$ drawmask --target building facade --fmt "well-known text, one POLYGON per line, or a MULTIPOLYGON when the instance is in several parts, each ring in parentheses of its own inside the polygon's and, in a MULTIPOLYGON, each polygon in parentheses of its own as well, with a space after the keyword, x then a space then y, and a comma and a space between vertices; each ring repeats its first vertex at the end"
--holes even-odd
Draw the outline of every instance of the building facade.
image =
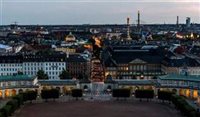
POLYGON ((88 77, 89 79, 90 75, 90 68, 91 70, 90 66, 91 67, 90 63, 90 59, 81 55, 82 54, 69 54, 66 59, 66 67, 67 65, 66 69, 70 74, 72 77, 77 78, 81 75, 84 76, 88 77))
POLYGON ((16 55, 0 56, 0 76, 13 75, 15 75, 21 73, 27 75, 31 75, 36 76, 38 71, 41 70, 43 70, 48 76, 51 81, 53 79, 58 81, 60 73, 65 69, 66 69, 66 54, 62 54, 58 53, 59 54, 45 55, 16 55))
POLYGON ((12 75, 19 74, 17 73, 22 72, 23 68, 23 63, 22 65, 23 61, 23 57, 20 55, 12 55, 14 56, 10 55, 6 55, 8 56, 0 56, 0 76, 12 75))
POLYGON ((124 79, 151 79, 155 76, 162 75, 165 73, 161 71, 161 66, 162 56, 157 53, 156 50, 148 50, 139 48, 133 49, 121 48, 119 49, 115 49, 111 50, 107 53, 105 53, 109 56, 103 58, 105 71, 105 78, 107 75, 111 75, 113 77, 111 78, 124 79))
POLYGON ((38 84, 37 83, 38 81, 36 76, 24 75, 16 75, 14 76, 0 76, 0 98, 5 98, 9 97, 14 96, 19 93, 22 92, 26 91, 27 90, 34 90, 38 88, 38 84))

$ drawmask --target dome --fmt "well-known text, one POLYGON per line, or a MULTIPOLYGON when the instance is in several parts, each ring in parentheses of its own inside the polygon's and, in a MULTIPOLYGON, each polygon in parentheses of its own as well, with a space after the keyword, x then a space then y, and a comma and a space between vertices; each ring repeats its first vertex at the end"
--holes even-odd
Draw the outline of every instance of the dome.
POLYGON ((67 36, 66 35, 65 41, 75 41, 76 39, 74 35, 70 32, 67 36))

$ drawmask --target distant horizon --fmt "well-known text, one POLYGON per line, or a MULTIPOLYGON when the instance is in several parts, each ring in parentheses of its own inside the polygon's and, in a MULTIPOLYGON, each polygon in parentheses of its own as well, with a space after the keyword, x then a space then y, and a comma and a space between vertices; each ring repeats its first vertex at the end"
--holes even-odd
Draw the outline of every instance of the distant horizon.
POLYGON ((154 0, 149 1, 145 0, 138 1, 134 0, 124 0, 122 3, 118 0, 110 0, 104 1, 106 0, 101 1, 97 0, 56 0, 0 0, 0 25, 8 25, 15 22, 15 21, 19 23, 19 25, 64 25, 68 24, 70 25, 93 24, 126 24, 126 18, 130 17, 130 24, 136 24, 137 16, 137 12, 140 11, 141 15, 141 24, 165 24, 176 24, 176 17, 179 16, 179 20, 180 24, 185 24, 186 17, 191 17, 191 23, 200 23, 200 0, 193 0, 190 2, 188 2, 192 0, 154 0))
MULTIPOLYGON (((18 26, 66 26, 64 25, 69 26, 77 26, 75 25, 80 26, 78 25, 82 26, 80 25, 84 26, 85 25, 85 26, 89 25, 93 26, 91 25, 128 25, 124 23, 125 24, 115 24, 109 23, 105 24, 19 24, 17 23, 18 26)), ((167 23, 169 24, 165 23, 166 24, 162 23, 150 23, 148 24, 139 24, 141 25, 145 25, 143 26, 148 25, 175 25, 177 24, 167 23)), ((1 25, 0 24, 0 28, 2 26, 7 26, 15 24, 16 23, 9 23, 11 24, 1 25)), ((200 25, 200 23, 191 23, 195 25, 200 25)), ((184 23, 179 23, 179 25, 187 25, 184 23)), ((131 26, 137 26, 137 24, 131 24, 131 26)))

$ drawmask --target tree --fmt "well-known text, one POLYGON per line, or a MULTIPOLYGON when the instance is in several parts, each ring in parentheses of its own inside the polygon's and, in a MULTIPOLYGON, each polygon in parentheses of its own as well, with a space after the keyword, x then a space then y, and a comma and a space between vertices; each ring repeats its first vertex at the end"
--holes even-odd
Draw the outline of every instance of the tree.
POLYGON ((45 73, 43 70, 39 70, 37 73, 38 80, 39 79, 43 79, 44 80, 48 79, 48 75, 46 74, 45 73))
POLYGON ((73 97, 77 98, 75 99, 78 100, 78 98, 83 96, 83 92, 82 89, 72 89, 72 97, 73 97))
POLYGON ((131 96, 131 90, 129 89, 113 89, 112 92, 112 96, 118 98, 127 98, 131 96))
POLYGON ((77 78, 77 79, 81 80, 85 78, 84 77, 82 74, 79 74, 77 78))
POLYGON ((72 78, 67 70, 63 70, 61 74, 59 76, 60 79, 72 79, 72 78))
POLYGON ((135 91, 135 96, 136 98, 140 98, 140 100, 141 102, 142 100, 141 99, 144 98, 148 99, 147 100, 148 102, 150 98, 151 100, 154 96, 154 91, 152 90, 139 89, 135 91))
POLYGON ((14 99, 12 99, 6 103, 6 105, 10 105, 11 107, 10 112, 12 113, 16 112, 15 111, 19 106, 18 105, 18 101, 14 99))
POLYGON ((18 71, 17 75, 18 74, 19 75, 23 75, 23 72, 22 71, 18 71))
POLYGON ((10 116, 11 114, 11 110, 12 106, 10 105, 6 105, 2 108, 1 108, 0 112, 2 112, 3 116, 6 117, 10 116))
POLYGON ((164 103, 164 100, 171 101, 171 98, 173 94, 173 92, 165 91, 160 91, 159 89, 158 94, 158 99, 162 100, 164 103))
POLYGON ((45 99, 46 103, 48 99, 53 98, 55 102, 55 99, 59 98, 59 90, 57 89, 51 89, 49 90, 43 90, 41 91, 41 95, 42 99, 45 99))
POLYGON ((57 89, 52 89, 50 90, 51 94, 51 98, 55 99, 53 100, 56 101, 54 100, 60 97, 59 96, 59 90, 57 89))
POLYGON ((35 91, 29 91, 22 93, 23 97, 23 101, 30 101, 31 104, 33 100, 36 100, 37 96, 37 92, 35 91))
POLYGON ((47 89, 41 91, 41 98, 44 99, 45 99, 46 103, 49 98, 50 98, 50 94, 49 90, 45 90, 47 89))

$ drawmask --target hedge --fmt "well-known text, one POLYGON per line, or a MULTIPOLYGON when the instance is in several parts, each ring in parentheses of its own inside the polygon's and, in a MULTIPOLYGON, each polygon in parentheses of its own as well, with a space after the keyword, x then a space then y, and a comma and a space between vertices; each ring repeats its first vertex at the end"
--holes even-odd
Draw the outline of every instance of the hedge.
POLYGON ((112 96, 114 97, 121 98, 119 97, 127 98, 131 96, 131 90, 129 89, 113 89, 112 92, 112 96))
POLYGON ((58 89, 52 89, 51 92, 52 93, 51 97, 54 99, 59 98, 59 95, 60 93, 58 89))
POLYGON ((17 108, 19 107, 18 102, 17 100, 13 99, 9 101, 5 104, 8 105, 12 106, 11 107, 11 113, 14 113, 17 108))
POLYGON ((4 117, 7 117, 11 115, 12 113, 11 114, 12 108, 12 106, 10 105, 5 105, 1 110, 2 113, 4 117))
POLYGON ((0 113, 0 117, 4 117, 4 115, 1 111, 0 113))
POLYGON ((140 90, 136 90, 135 93, 135 97, 138 98, 143 99, 141 98, 152 99, 154 96, 154 91, 152 90, 144 90, 138 89, 140 90))
POLYGON ((181 114, 182 112, 185 116, 190 117, 197 117, 197 113, 195 109, 190 105, 189 106, 188 102, 184 99, 185 98, 177 95, 172 95, 172 102, 176 107, 177 109, 181 111, 181 114))
POLYGON ((44 98, 47 102, 47 100, 52 98, 52 99, 56 100, 54 99, 59 98, 59 90, 57 89, 52 89, 48 90, 46 89, 41 91, 41 96, 43 100, 44 98))
POLYGON ((35 91, 29 91, 22 93, 23 97, 23 100, 26 101, 31 101, 31 103, 34 99, 35 101, 37 97, 37 92, 35 91))
POLYGON ((37 96, 37 92, 35 91, 27 91, 29 92, 22 93, 17 95, 13 97, 12 98, 12 99, 7 102, 5 106, 3 106, 0 110, 0 117, 7 117, 11 115, 11 114, 15 112, 15 110, 17 110, 24 101, 30 101, 35 100, 37 96))
POLYGON ((158 91, 158 99, 162 100, 165 101, 163 100, 171 101, 171 100, 173 93, 174 92, 164 91, 158 91))
POLYGON ((22 105, 24 101, 23 99, 23 95, 21 94, 19 94, 13 97, 12 98, 12 99, 16 99, 18 102, 18 103, 19 108, 21 104, 22 105))
POLYGON ((72 97, 76 97, 74 98, 78 99, 78 97, 82 97, 83 96, 83 92, 82 89, 73 89, 71 90, 72 96, 72 97))

